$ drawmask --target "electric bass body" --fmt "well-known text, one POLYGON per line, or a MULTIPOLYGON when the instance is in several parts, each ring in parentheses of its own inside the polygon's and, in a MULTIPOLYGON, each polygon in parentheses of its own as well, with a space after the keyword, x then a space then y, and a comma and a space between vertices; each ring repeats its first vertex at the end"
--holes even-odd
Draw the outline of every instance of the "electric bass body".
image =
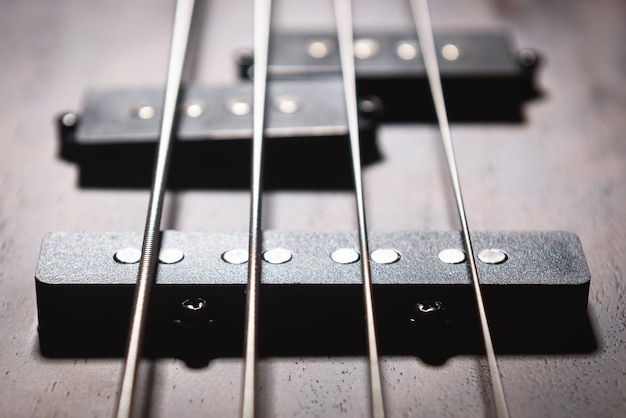
MULTIPOLYGON (((443 54, 442 71, 469 223, 480 249, 505 248, 505 259, 479 261, 505 393, 511 416, 622 416, 626 395, 626 351, 624 263, 626 256, 626 145, 626 82, 625 71, 626 5, 618 1, 442 1, 430 4, 436 39, 459 48, 443 54)), ((134 275, 117 251, 138 241, 146 213, 156 117, 145 105, 163 89, 174 8, 166 1, 53 2, 35 1, 4 5, 0 16, 2 76, 0 179, 0 312, 2 316, 0 410, 2 416, 110 416, 115 411, 134 275)), ((333 249, 356 247, 356 215, 336 64, 318 65, 331 50, 335 24, 331 1, 274 1, 270 79, 269 121, 263 225, 268 246, 289 247, 293 257, 284 266, 267 264, 261 294, 257 396, 257 416, 368 416, 370 412, 368 365, 358 264, 331 262, 333 249)), ((440 250, 460 246, 458 221, 425 77, 414 79, 404 66, 411 58, 413 29, 409 6, 402 0, 379 2, 353 1, 356 37, 386 39, 357 60, 366 210, 373 248, 394 249, 400 259, 373 265, 383 390, 387 416, 494 416, 491 386, 464 263, 448 265, 440 250)), ((155 288, 136 405, 141 416, 238 416, 241 403, 245 265, 228 266, 223 251, 245 246, 249 215, 249 130, 245 99, 250 91, 253 2, 218 0, 197 6, 192 35, 188 94, 174 164, 163 216, 164 243, 184 248, 182 261, 163 266, 155 288), (188 313, 208 300, 209 312, 198 317, 188 313)))

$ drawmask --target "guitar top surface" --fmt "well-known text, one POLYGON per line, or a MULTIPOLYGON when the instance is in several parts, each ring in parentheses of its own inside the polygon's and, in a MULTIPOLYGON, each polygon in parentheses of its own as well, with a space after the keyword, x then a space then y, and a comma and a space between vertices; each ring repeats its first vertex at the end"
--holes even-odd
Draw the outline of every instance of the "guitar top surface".
MULTIPOLYGON (((452 128, 470 227, 482 231, 568 231, 579 236, 591 277, 587 313, 596 347, 581 353, 506 354, 498 357, 511 417, 620 417, 626 402, 626 289, 624 273, 626 264, 626 54, 626 3, 621 1, 439 0, 430 4, 434 29, 450 32, 502 31, 509 34, 514 48, 534 48, 541 58, 535 77, 539 96, 523 104, 523 120, 494 123, 453 123, 452 128)), ((112 416, 123 363, 119 357, 42 356, 39 345, 35 273, 43 236, 53 231, 140 231, 144 224, 149 192, 141 188, 81 187, 77 167, 61 159, 54 117, 62 112, 80 109, 84 91, 93 88, 123 88, 161 86, 164 82, 173 16, 173 1, 157 0, 89 2, 35 0, 3 3, 0 19, 0 267, 0 417, 112 416)), ((372 231, 450 231, 459 229, 437 128, 433 123, 381 123, 375 137, 380 156, 363 169, 368 225, 372 231)), ((365 355, 295 355, 265 356, 258 361, 258 415, 262 417, 314 417, 369 416, 368 362, 365 355)), ((386 409, 389 416, 494 416, 485 356, 459 354, 438 365, 407 354, 382 356, 381 367, 386 409)), ((140 371, 140 398, 146 416, 239 416, 243 365, 240 357, 220 357, 198 366, 169 357, 146 360, 140 371)), ((236 51, 252 46, 252 1, 214 0, 198 8, 198 22, 193 36, 191 78, 199 84, 232 84, 238 82, 236 51)), ((354 195, 344 187, 296 190, 277 187, 264 195, 264 228, 279 231, 355 231, 354 195)), ((244 188, 176 189, 167 195, 162 228, 181 231, 248 231, 249 194, 244 188)), ((332 2, 275 0, 273 27, 282 31, 334 31, 332 2)), ((355 30, 389 32, 412 30, 408 5, 401 1, 354 0, 355 30)), ((72 314, 79 319, 87 305, 83 300, 72 314)), ((535 313, 543 307, 528 299, 528 309, 535 313)))

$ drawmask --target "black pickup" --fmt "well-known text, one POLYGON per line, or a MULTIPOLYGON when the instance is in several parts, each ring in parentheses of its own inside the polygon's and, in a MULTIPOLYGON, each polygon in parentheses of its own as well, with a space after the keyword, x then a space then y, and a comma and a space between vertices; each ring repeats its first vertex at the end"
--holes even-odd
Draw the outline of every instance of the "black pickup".
MULTIPOLYGON (((265 188, 297 189, 318 188, 350 189, 353 185, 346 113, 341 81, 337 79, 323 80, 286 80, 269 82, 268 89, 266 129, 265 188)), ((85 93, 82 112, 62 114, 58 120, 61 157, 78 165, 80 186, 87 187, 143 188, 150 185, 162 110, 163 88, 133 88, 127 89, 92 90, 85 93)), ((217 188, 221 189, 248 188, 250 183, 250 139, 252 135, 252 82, 242 82, 231 86, 208 86, 190 85, 184 91, 168 184, 170 188, 217 188)), ((365 165, 380 159, 376 141, 377 118, 373 109, 364 109, 360 117, 361 156, 365 165)))
MULTIPOLYGON (((481 32, 477 33, 435 33, 436 48, 440 52, 439 65, 449 119, 453 122, 518 122, 522 120, 522 106, 524 102, 539 95, 534 82, 535 73, 540 60, 537 53, 529 49, 513 50, 507 35, 500 32, 481 32)), ((434 108, 418 43, 414 32, 385 33, 355 33, 357 93, 360 98, 376 101, 383 122, 435 122, 434 108)), ((293 33, 277 32, 271 39, 270 63, 269 74, 273 79, 304 79, 337 77, 340 73, 340 63, 336 35, 328 33, 293 33)), ((253 61, 251 52, 242 49, 238 57, 240 77, 247 79, 253 75, 253 61)))
MULTIPOLYGON (((591 277, 577 236, 562 232, 475 232, 474 239, 485 302, 496 350, 500 353, 542 353, 590 351, 595 346, 587 318, 587 297, 591 277)), ((262 277, 260 296, 259 348, 263 355, 338 355, 363 354, 366 346, 362 287, 356 233, 292 233, 265 231, 262 277), (345 254, 332 254, 342 248, 345 254)), ((480 353, 483 347, 467 263, 453 256, 464 253, 459 232, 397 232, 370 234, 374 302, 380 349, 383 354, 414 355, 433 360, 461 353, 480 353), (453 257, 445 256, 444 250, 452 250, 453 257)), ((127 333, 138 264, 131 253, 140 247, 141 234, 132 232, 107 233, 51 233, 44 239, 36 274, 41 352, 49 356, 114 356, 122 354, 127 333)), ((171 252, 159 266, 148 316, 148 355, 204 358, 241 355, 243 339, 247 266, 246 261, 247 233, 164 232, 161 248, 171 252)))

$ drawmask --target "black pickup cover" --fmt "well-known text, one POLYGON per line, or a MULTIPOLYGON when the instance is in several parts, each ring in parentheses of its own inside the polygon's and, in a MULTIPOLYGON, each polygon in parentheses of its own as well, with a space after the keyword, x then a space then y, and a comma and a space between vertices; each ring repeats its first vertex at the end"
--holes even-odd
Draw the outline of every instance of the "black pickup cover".
MULTIPOLYGON (((351 188, 353 184, 350 166, 350 153, 347 135, 347 123, 341 80, 297 80, 271 81, 268 86, 266 133, 266 188, 351 188), (298 107, 292 114, 279 111, 276 103, 284 98, 294 100, 298 107)), ((78 114, 77 123, 68 127, 59 119, 61 157, 78 164, 80 171, 80 186, 87 187, 137 188, 150 186, 162 109, 163 88, 133 88, 129 89, 91 90, 85 94, 83 108, 78 114), (137 109, 143 106, 152 106, 155 116, 146 120, 137 117, 137 109)), ((250 139, 252 135, 252 112, 238 116, 227 110, 230 102, 252 103, 252 83, 244 82, 230 86, 206 86, 192 85, 187 88, 181 101, 183 110, 190 105, 198 105, 203 109, 200 115, 192 117, 181 111, 168 184, 170 188, 248 188, 250 180, 250 139)), ((363 114, 360 118, 361 154, 364 165, 377 160, 379 155, 375 140, 377 123, 373 114, 363 114)))
MULTIPOLYGON (((449 119, 454 122, 514 122, 522 120, 522 104, 539 95, 534 85, 534 77, 539 61, 538 55, 529 49, 514 51, 506 34, 499 32, 435 33, 436 50, 441 51, 447 45, 453 45, 460 51, 456 60, 438 59, 449 119)), ((357 95, 361 98, 376 97, 383 103, 382 121, 387 122, 428 122, 436 120, 422 57, 419 53, 412 59, 401 59, 396 50, 401 43, 418 44, 415 31, 391 33, 355 33, 355 43, 365 39, 376 43, 377 52, 365 59, 356 58, 357 95)), ((340 74, 340 62, 335 33, 296 33, 278 32, 272 37, 269 73, 275 79, 293 79, 334 77, 340 74), (315 59, 307 51, 312 42, 321 42, 329 44, 328 55, 315 59)), ((250 53, 242 52, 238 59, 241 78, 249 78, 253 61, 250 53)))
MULTIPOLYGON (((572 352, 591 349, 585 325, 590 274, 577 236, 562 232, 475 232, 475 249, 498 248, 509 254, 506 262, 492 265, 478 262, 486 305, 497 352, 503 353, 572 352)), ((260 351, 265 355, 362 354, 365 349, 364 318, 359 263, 337 265, 329 256, 337 248, 357 248, 356 233, 289 233, 268 231, 264 233, 264 250, 280 247, 291 250, 293 258, 285 264, 275 265, 263 262, 260 308, 260 351)), ((439 250, 462 247, 459 232, 395 232, 371 234, 371 250, 390 247, 402 256, 394 264, 372 264, 376 319, 381 353, 442 357, 460 353, 480 352, 482 346, 475 304, 466 264, 445 264, 438 259, 439 250), (435 314, 420 314, 415 307, 419 303, 440 302, 443 308, 435 314)), ((125 247, 140 247, 141 233, 129 232, 103 233, 77 232, 49 234, 44 240, 36 275, 41 351, 48 356, 106 356, 121 355, 126 337, 138 264, 120 264, 114 260, 115 251, 125 247)), ((150 306, 147 349, 149 355, 199 358, 240 355, 243 339, 247 264, 227 264, 221 257, 226 250, 247 247, 247 233, 165 232, 161 248, 176 248, 184 252, 184 259, 177 264, 160 264, 150 306), (209 308, 195 316, 184 312, 182 302, 196 298, 205 299, 209 308)))

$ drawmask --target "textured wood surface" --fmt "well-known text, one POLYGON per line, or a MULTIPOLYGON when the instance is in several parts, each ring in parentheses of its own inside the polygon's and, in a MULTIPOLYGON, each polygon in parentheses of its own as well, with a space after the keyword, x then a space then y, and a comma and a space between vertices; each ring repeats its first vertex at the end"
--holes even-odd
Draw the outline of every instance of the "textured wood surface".
MULTIPOLYGON (((626 216, 626 3, 619 0, 482 1, 440 0, 432 3, 434 27, 442 29, 506 28, 520 46, 537 48, 544 59, 538 78, 543 97, 526 105, 524 123, 492 125, 464 124, 453 127, 471 227, 486 230, 568 230, 580 235, 592 275, 588 312, 600 347, 592 354, 501 357, 500 364, 512 416, 623 417, 626 400, 626 325, 625 304, 626 216)), ((163 84, 173 12, 173 1, 29 1, 3 2, 0 13, 0 339, 0 417, 111 416, 122 366, 120 359, 46 359, 38 353, 36 305, 33 275, 41 239, 46 232, 62 230, 141 230, 148 196, 146 191, 79 190, 75 167, 58 160, 53 115, 63 110, 78 109, 85 88, 163 84)), ((384 159, 364 171, 369 227, 378 230, 449 230, 457 227, 436 128, 424 124, 381 127, 378 140, 384 159)), ((368 416, 367 364, 365 358, 264 358, 259 365, 259 416, 368 416)), ((385 357, 381 363, 388 416, 493 416, 484 358, 463 356, 434 367, 412 357, 385 357)), ((172 358, 145 364, 144 412, 148 416, 238 416, 242 366, 240 359, 220 359, 195 370, 172 358)), ((194 74, 198 82, 230 82, 235 81, 234 50, 252 45, 252 1, 216 0, 201 9, 203 20, 194 74)), ((264 227, 281 230, 354 230, 353 197, 349 192, 276 192, 266 195, 264 227)), ((185 230, 247 230, 248 194, 244 191, 183 191, 169 195, 164 227, 185 230)), ((331 2, 312 1, 275 1, 276 28, 301 29, 333 29, 331 2)), ((403 1, 355 0, 356 29, 410 28, 411 22, 403 1)), ((528 309, 542 309, 529 300, 528 309)))

